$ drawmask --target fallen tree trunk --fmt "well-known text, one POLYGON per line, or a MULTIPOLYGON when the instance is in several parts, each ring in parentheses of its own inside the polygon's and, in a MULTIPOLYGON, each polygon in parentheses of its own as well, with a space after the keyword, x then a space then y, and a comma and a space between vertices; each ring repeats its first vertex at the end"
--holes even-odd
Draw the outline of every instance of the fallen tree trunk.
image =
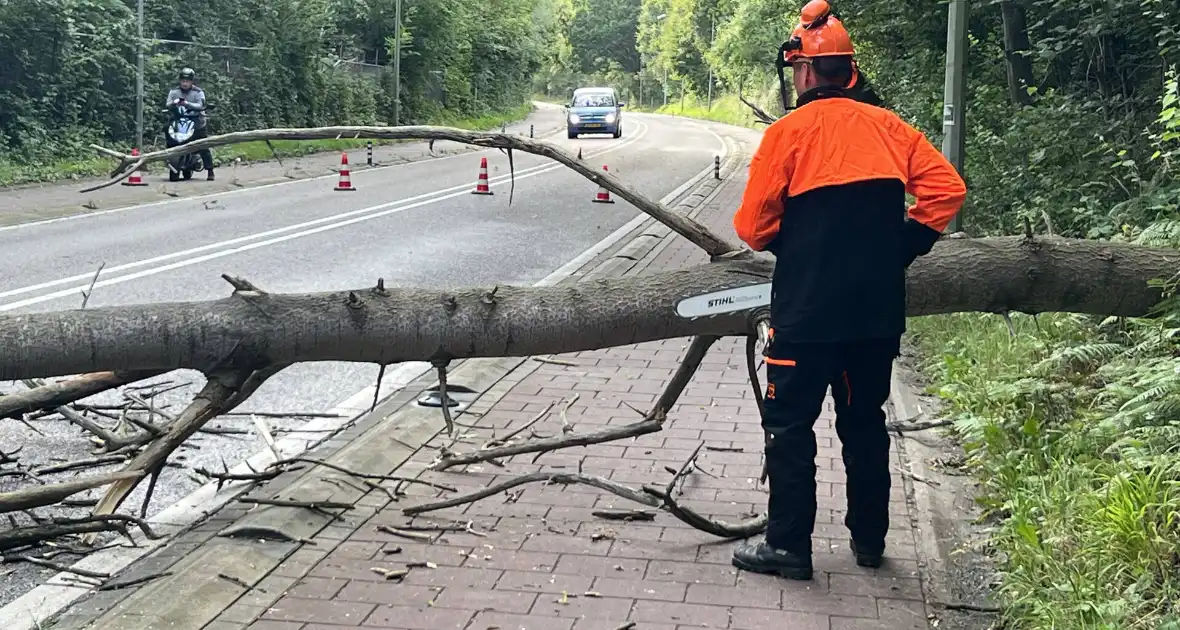
MULTIPOLYGON (((388 364, 407 361, 555 354, 699 335, 746 335, 752 332, 751 316, 759 307, 694 320, 677 315, 677 304, 690 297, 768 282, 774 264, 771 258, 744 256, 679 271, 550 287, 469 288, 451 292, 411 288, 374 288, 314 294, 241 293, 216 301, 125 306, 0 317, 0 379, 44 377, 113 370, 242 370, 270 364, 315 361, 346 361, 388 364)), ((908 275, 908 313, 912 316, 959 312, 1069 312, 1142 317, 1160 298, 1160 290, 1147 286, 1150 280, 1171 277, 1180 267, 1180 252, 1112 243, 1051 238, 946 239, 912 266, 908 275)))
MULTIPOLYGON (((155 482, 170 455, 207 421, 243 402, 269 377, 293 363, 334 360, 382 364, 428 359, 439 372, 440 395, 445 397, 446 369, 451 359, 555 354, 691 336, 694 343, 654 409, 644 414, 645 421, 661 424, 717 336, 753 335, 759 317, 766 315, 773 258, 740 250, 692 219, 671 211, 551 144, 500 134, 479 134, 442 127, 265 130, 220 136, 136 158, 100 148, 122 161, 112 185, 145 163, 211 146, 275 138, 370 137, 445 139, 507 150, 510 160, 514 149, 552 158, 625 199, 708 253, 713 262, 694 269, 552 287, 473 287, 449 292, 384 286, 340 292, 296 295, 267 294, 243 279, 224 277, 236 289, 229 298, 214 301, 132 306, 0 317, 0 380, 125 370, 145 374, 190 367, 207 375, 205 388, 161 435, 155 436, 123 470, 129 476, 114 481, 95 508, 98 520, 109 519, 141 480, 151 479, 140 513, 146 513, 155 482), (714 292, 749 289, 744 295, 717 296, 714 292)), ((911 316, 973 311, 1071 312, 1142 317, 1160 300, 1160 290, 1148 285, 1151 280, 1172 278, 1180 266, 1180 252, 1109 243, 1033 237, 1030 229, 1026 237, 945 240, 909 270, 907 310, 911 316)), ((665 509, 693 527, 723 537, 748 537, 765 527, 764 517, 734 525, 709 520, 679 506, 674 497, 676 483, 694 469, 699 447, 663 490, 643 487, 644 496, 628 494, 631 499, 665 509)), ((489 460, 513 452, 538 452, 607 440, 615 436, 597 433, 512 444, 467 454, 443 453, 438 469, 489 460)), ((22 542, 72 532, 68 527, 22 532, 22 542)), ((41 387, 11 404, 59 400, 41 387)), ((752 341, 745 346, 756 399, 759 394, 752 341)), ((618 438, 649 432, 644 422, 620 428, 618 438)), ((67 493, 73 489, 67 482, 38 492, 67 493)), ((74 533, 98 531, 91 523, 74 533)), ((8 501, 18 506, 25 494, 8 501)), ((442 416, 451 425, 447 406, 442 416)))

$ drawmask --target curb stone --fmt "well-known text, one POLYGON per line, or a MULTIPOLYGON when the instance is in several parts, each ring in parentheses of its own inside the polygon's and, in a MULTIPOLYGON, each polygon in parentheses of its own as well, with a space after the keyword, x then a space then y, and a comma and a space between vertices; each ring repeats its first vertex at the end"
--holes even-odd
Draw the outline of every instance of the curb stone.
MULTIPOLYGON (((139 586, 90 593, 43 627, 57 630, 170 628, 176 630, 239 627, 256 619, 354 530, 387 503, 348 483, 324 481, 334 475, 328 468, 310 467, 283 475, 246 493, 256 497, 338 501, 355 505, 338 518, 297 508, 262 506, 248 512, 249 506, 233 502, 117 575, 120 582, 171 572, 139 586), (313 541, 309 545, 287 540, 258 540, 264 536, 313 541), (252 540, 247 554, 245 540, 225 536, 237 533, 252 540), (273 569, 284 563, 281 575, 273 569), (168 593, 184 593, 182 599, 168 593)), ((303 455, 373 474, 390 474, 440 431, 437 409, 414 406, 414 399, 437 381, 432 373, 421 376, 356 423, 303 455)), ((564 280, 563 285, 645 269, 652 258, 678 236, 652 219, 564 280)), ((476 413, 487 411, 540 364, 524 358, 470 359, 458 363, 451 372, 452 382, 472 387, 479 397, 466 409, 476 413)), ((746 157, 740 143, 725 137, 729 149, 720 180, 707 176, 673 208, 695 217, 732 181, 731 176, 746 157)))
MULTIPOLYGON (((902 464, 914 476, 902 475, 909 512, 909 524, 913 534, 927 618, 931 625, 946 630, 984 630, 992 627, 993 616, 950 611, 935 605, 939 602, 960 602, 987 593, 991 569, 979 562, 974 554, 956 553, 972 534, 971 522, 975 511, 973 478, 949 475, 931 467, 928 460, 958 447, 927 430, 929 442, 912 440, 894 432, 891 437, 897 445, 902 464)), ((921 402, 911 366, 903 364, 903 356, 894 364, 889 407, 890 421, 897 423, 934 419, 936 407, 921 402)))

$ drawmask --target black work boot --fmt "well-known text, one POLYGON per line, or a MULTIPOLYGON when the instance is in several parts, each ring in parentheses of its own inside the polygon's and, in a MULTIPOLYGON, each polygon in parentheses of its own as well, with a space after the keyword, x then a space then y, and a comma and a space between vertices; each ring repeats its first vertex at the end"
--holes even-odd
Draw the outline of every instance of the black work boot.
POLYGON ((811 580, 813 575, 812 558, 808 555, 795 554, 784 550, 774 549, 764 542, 756 543, 742 543, 735 548, 732 557, 732 564, 737 568, 755 573, 776 575, 795 580, 811 580))
POLYGON ((850 539, 850 548, 856 559, 856 564, 861 567, 870 568, 880 568, 883 563, 883 552, 872 553, 859 551, 855 541, 850 539))
POLYGON ((207 173, 207 181, 214 181, 215 179, 214 171, 211 168, 207 173))

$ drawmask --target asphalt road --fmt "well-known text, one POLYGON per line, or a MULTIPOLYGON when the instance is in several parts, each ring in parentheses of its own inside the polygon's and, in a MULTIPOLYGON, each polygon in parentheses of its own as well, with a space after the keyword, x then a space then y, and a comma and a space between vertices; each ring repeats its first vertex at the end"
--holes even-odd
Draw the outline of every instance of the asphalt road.
MULTIPOLYGON (((423 144, 398 149, 415 161, 377 169, 356 168, 351 175, 356 192, 334 192, 335 176, 294 180, 93 213, 0 227, 0 314, 77 308, 101 264, 88 306, 216 299, 232 291, 220 274, 240 276, 271 292, 304 292, 371 286, 381 277, 387 285, 442 287, 499 283, 528 285, 539 281, 634 218, 639 211, 619 198, 613 205, 592 203, 597 186, 552 161, 530 155, 515 155, 515 196, 509 204, 508 157, 499 151, 470 151, 431 160, 423 144), (488 159, 494 196, 472 195, 481 156, 488 159)), ((623 138, 566 139, 563 132, 548 139, 582 154, 595 167, 605 164, 626 182, 658 200, 711 164, 723 141, 699 122, 627 113, 623 138)), ((240 408, 244 411, 323 412, 375 382, 378 367, 364 364, 321 363, 296 365, 274 377, 240 408)), ((84 434, 60 420, 46 419, 25 424, 0 420, 0 451, 23 446, 19 459, 29 467, 93 456, 84 434)), ((225 436, 202 434, 173 459, 186 467, 231 465, 264 447, 257 434, 225 436)), ((156 513, 198 487, 202 480, 185 468, 171 468, 160 479, 149 514, 156 513)), ((0 579, 0 606, 55 572, 26 565, 1 565, 0 579)), ((156 379, 186 386, 156 397, 156 404, 177 413, 204 382, 198 373, 184 371, 156 379)), ((542 109, 522 125, 552 130, 560 123, 560 110, 542 109)), ((279 432, 302 425, 307 418, 269 419, 270 425, 279 432)), ((253 429, 248 418, 219 418, 213 426, 253 429)), ((22 478, 0 476, 0 492, 27 484, 22 478)), ((111 195, 152 194, 150 189, 122 189, 111 195)), ((119 394, 104 394, 89 402, 120 402, 119 394)), ((0 393, 21 388, 20 384, 4 383, 0 393)), ((363 162, 364 150, 352 154, 352 163, 363 162)), ((137 506, 143 488, 127 502, 137 506)), ((7 203, 0 191, 0 209, 7 203)))

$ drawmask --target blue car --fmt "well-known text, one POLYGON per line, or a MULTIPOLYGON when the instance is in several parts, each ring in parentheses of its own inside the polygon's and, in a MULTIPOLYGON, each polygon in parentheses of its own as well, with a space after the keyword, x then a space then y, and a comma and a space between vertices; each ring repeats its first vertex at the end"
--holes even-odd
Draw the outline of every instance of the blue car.
POLYGON ((622 137, 622 111, 626 104, 619 101, 616 91, 612 88, 582 88, 575 91, 570 104, 567 108, 567 128, 568 138, 573 139, 584 133, 609 134, 616 138, 622 137))

